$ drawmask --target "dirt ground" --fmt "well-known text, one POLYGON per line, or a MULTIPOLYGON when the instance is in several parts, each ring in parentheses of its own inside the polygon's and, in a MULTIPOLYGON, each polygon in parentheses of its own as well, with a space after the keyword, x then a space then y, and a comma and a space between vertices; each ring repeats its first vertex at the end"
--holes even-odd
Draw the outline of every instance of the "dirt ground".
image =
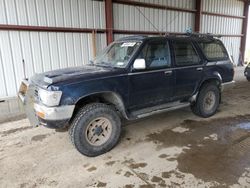
POLYGON ((125 125, 120 143, 110 152, 98 157, 90 158, 80 155, 71 144, 67 132, 58 132, 42 127, 35 128, 30 126, 27 119, 6 123, 0 125, 0 187, 98 187, 123 187, 127 188, 138 187, 250 187, 250 83, 241 78, 234 88, 227 91, 223 94, 223 99, 218 113, 210 119, 203 119, 193 115, 189 108, 184 109, 158 115, 125 125))

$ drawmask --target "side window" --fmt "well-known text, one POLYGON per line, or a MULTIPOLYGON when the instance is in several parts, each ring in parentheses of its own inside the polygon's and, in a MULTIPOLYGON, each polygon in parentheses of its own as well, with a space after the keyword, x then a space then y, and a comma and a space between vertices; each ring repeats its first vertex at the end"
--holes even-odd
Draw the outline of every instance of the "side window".
POLYGON ((173 44, 175 53, 175 57, 176 65, 179 66, 183 66, 196 65, 200 63, 200 58, 194 48, 191 42, 184 41, 186 42, 180 41, 175 41, 173 44))
POLYGON ((147 69, 153 69, 162 68, 171 67, 170 52, 168 43, 165 41, 151 41, 153 42, 149 42, 142 50, 139 56, 139 58, 141 58, 145 59, 146 63, 147 69))
POLYGON ((227 53, 225 49, 220 42, 204 42, 200 43, 200 45, 205 55, 208 59, 215 60, 215 59, 218 60, 222 60, 228 58, 228 57, 227 53))

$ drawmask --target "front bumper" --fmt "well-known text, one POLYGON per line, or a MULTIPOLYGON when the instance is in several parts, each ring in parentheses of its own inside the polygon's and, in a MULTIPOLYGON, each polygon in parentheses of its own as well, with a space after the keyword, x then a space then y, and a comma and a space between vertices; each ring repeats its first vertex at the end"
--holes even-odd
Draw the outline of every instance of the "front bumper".
POLYGON ((55 107, 47 107, 43 105, 35 103, 34 104, 34 110, 35 110, 37 115, 42 119, 50 121, 55 121, 59 120, 70 119, 72 116, 74 109, 75 106, 73 105, 67 105, 55 107))
POLYGON ((235 81, 230 81, 232 82, 226 82, 221 84, 221 91, 224 91, 229 89, 235 86, 235 81))
POLYGON ((26 81, 23 81, 19 91, 18 96, 24 106, 25 111, 28 118, 32 126, 42 125, 51 128, 63 128, 67 125, 73 114, 73 113, 75 106, 73 105, 68 105, 53 107, 48 107, 44 105, 39 103, 39 101, 36 96, 37 90, 35 86, 31 85, 26 81), (22 89, 26 87, 25 91, 22 89))
POLYGON ((244 73, 245 77, 248 77, 246 78, 250 77, 250 71, 245 71, 244 73))
POLYGON ((35 115, 37 116, 39 123, 39 124, 49 128, 53 128, 57 129, 60 128, 64 128, 68 125, 69 121, 71 118, 72 117, 75 106, 73 105, 67 105, 56 107, 47 107, 43 105, 35 103, 34 104, 34 109, 36 113, 35 115))

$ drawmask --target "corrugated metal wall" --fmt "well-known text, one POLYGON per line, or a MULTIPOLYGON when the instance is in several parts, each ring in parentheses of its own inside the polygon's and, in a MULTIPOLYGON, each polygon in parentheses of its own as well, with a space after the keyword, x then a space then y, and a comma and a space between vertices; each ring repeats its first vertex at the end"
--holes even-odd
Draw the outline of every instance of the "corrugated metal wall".
MULTIPOLYGON (((86 62, 93 57, 92 40, 91 34, 83 33, 38 32, 18 31, 0 31, 0 98, 8 96, 15 96, 20 82, 24 75, 22 65, 22 58, 26 63, 26 71, 28 77, 35 73, 60 68, 80 65, 86 62)), ((105 8, 104 1, 80 0, 0 0, 0 24, 58 27, 77 28, 92 28, 105 29, 105 8)), ((153 8, 149 8, 113 3, 114 29, 118 30, 176 32, 185 32, 189 27, 194 30, 195 14, 190 12, 183 12, 171 10, 165 10, 153 8)), ((210 33, 232 35, 241 35, 242 23, 242 18, 232 18, 202 14, 202 21, 201 32, 206 33, 210 33)), ((202 11, 239 16, 243 15, 244 2, 236 0, 203 0, 203 4, 202 11)), ((194 10, 195 8, 195 0, 132 0, 142 2, 194 10)), ((238 60, 241 37, 223 37, 222 39, 237 64, 238 60)), ((106 45, 106 34, 97 34, 97 52, 106 45)), ((115 39, 128 35, 119 34, 114 34, 115 39)))
MULTIPOLYGON (((82 33, 67 33, 45 32, 8 31, 0 31, 0 98, 10 96, 15 96, 21 81, 24 76, 22 64, 22 59, 24 59, 26 64, 26 72, 28 77, 35 73, 72 66, 78 66, 83 64, 93 57, 92 38, 92 34, 82 33)), ((76 28, 105 28, 105 23, 104 2, 87 0, 0 0, 0 24, 24 25, 33 26, 69 27, 76 28)), ((106 46, 106 34, 97 34, 96 45, 98 51, 106 46)))
MULTIPOLYGON (((201 32, 206 33, 222 34, 229 35, 241 35, 242 29, 243 20, 240 18, 233 18, 223 17, 208 15, 202 15, 202 23, 201 32)), ((225 14, 235 16, 243 16, 244 4, 244 2, 236 0, 203 0, 203 5, 202 10, 207 12, 225 14)), ((233 57, 235 64, 237 64, 239 59, 240 49, 241 37, 237 37, 233 36, 235 37, 222 37, 221 41, 222 40, 227 48, 229 52, 233 57)))
MULTIPOLYGON (((195 14, 191 13, 167 10, 161 10, 153 8, 136 7, 127 5, 114 4, 114 25, 115 29, 134 30, 145 31, 176 32, 185 32, 189 28, 194 29, 195 14), (154 25, 150 24, 151 21, 154 25)), ((242 30, 242 26, 243 20, 240 18, 231 18, 219 16, 215 16, 203 14, 201 20, 202 20, 201 31, 203 33, 208 33, 230 35, 241 35, 242 30)), ((203 0, 202 11, 214 13, 225 14, 235 16, 243 16, 244 2, 236 0, 203 0)), ((191 9, 195 9, 195 0, 175 0, 177 1, 169 0, 133 0, 133 1, 149 3, 163 5, 180 8, 191 9)), ((229 52, 231 56, 232 55, 235 62, 237 65, 238 61, 240 52, 240 45, 241 37, 227 37, 229 36, 221 38, 229 52)), ((116 34, 115 39, 121 37, 128 36, 122 34, 116 34)))
MULTIPOLYGON (((114 3, 113 9, 114 9, 114 29, 128 30, 149 31, 158 31, 162 32, 166 31, 171 32, 185 32, 189 27, 194 28, 194 13, 181 12, 168 10, 161 10, 153 8, 136 7, 134 6, 118 4, 114 3)), ((159 0, 142 0, 139 2, 144 2, 164 5, 173 6, 180 8, 185 8, 194 9, 194 0, 188 0, 184 1, 182 0, 174 1, 168 0, 170 1, 163 0, 159 1, 159 0)))
POLYGON ((29 25, 36 26, 47 26, 68 27, 91 28, 105 28, 105 23, 104 2, 100 1, 84 0, 0 0, 0 23, 3 24, 29 25))
MULTIPOLYGON (((0 78, 1 88, 5 88, 0 90, 0 96, 12 96, 16 95, 20 82, 24 77, 24 73, 22 63, 22 59, 25 59, 26 69, 26 75, 29 77, 35 73, 38 73, 51 70, 73 66, 79 66, 89 61, 93 57, 92 44, 92 38, 91 34, 69 33, 38 32, 8 31, 0 31, 0 74, 1 74, 0 78)), ((97 34, 97 45, 100 49, 106 46, 106 34, 97 34)))
POLYGON ((243 16, 243 14, 244 2, 239 0, 203 0, 203 11, 218 13, 223 14, 239 16, 243 16))
POLYGON ((131 1, 142 2, 156 4, 160 5, 164 5, 174 7, 189 9, 195 9, 195 0, 133 0, 131 1))

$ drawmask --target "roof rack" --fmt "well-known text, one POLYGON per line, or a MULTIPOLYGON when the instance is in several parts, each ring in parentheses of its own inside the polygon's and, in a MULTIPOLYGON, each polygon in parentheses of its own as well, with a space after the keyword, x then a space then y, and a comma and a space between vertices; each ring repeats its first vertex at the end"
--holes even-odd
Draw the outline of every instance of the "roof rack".
POLYGON ((139 40, 137 39, 141 40, 147 37, 146 35, 134 35, 130 36, 126 36, 118 39, 118 41, 127 40, 139 40))
POLYGON ((218 35, 210 33, 203 33, 191 32, 187 32, 185 33, 172 34, 166 33, 165 37, 166 36, 184 36, 193 37, 206 38, 211 39, 216 38, 220 38, 223 36, 219 35, 218 35))
POLYGON ((198 37, 211 38, 221 38, 222 36, 223 35, 218 35, 210 33, 199 33, 193 32, 195 33, 186 33, 185 35, 194 37, 198 37))

